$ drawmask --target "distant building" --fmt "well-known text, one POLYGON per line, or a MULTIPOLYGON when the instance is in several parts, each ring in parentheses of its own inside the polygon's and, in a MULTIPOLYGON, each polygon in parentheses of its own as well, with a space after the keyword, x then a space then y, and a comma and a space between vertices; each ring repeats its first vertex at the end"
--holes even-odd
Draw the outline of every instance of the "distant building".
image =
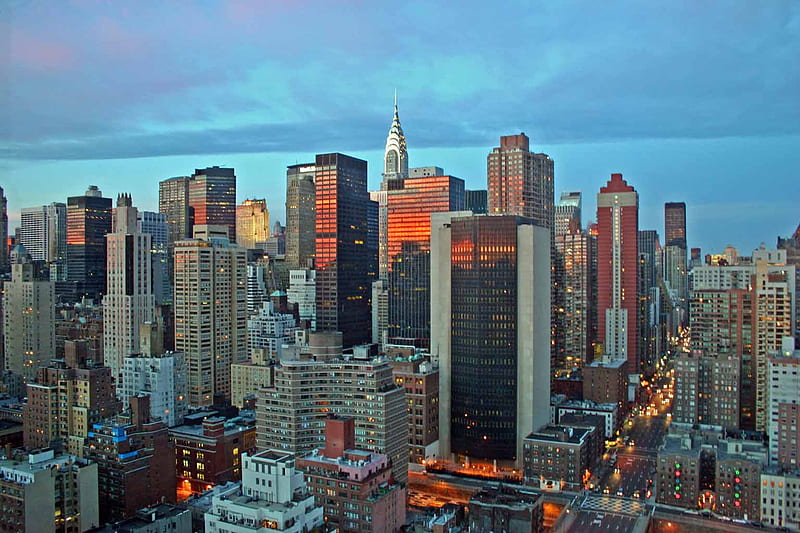
MULTIPOLYGON (((274 386, 260 391, 257 403, 258 450, 277 449, 299 454, 308 452, 320 446, 324 437, 323 430, 326 416, 330 413, 354 418, 357 430, 356 441, 357 447, 387 454, 390 458, 395 478, 403 483, 407 481, 409 439, 407 405, 404 390, 395 383, 391 367, 385 359, 342 359, 341 346, 330 349, 338 354, 316 356, 319 360, 284 360, 274 371, 274 386), (306 398, 312 395, 318 400, 310 404, 306 398)), ((326 350, 333 342, 327 334, 311 334, 311 342, 320 344, 326 350)))
POLYGON ((270 224, 269 212, 267 208, 267 203, 265 199, 247 199, 236 207, 237 244, 241 247, 247 249, 254 249, 258 248, 257 243, 263 243, 272 235, 270 224))
POLYGON ((739 429, 740 359, 732 356, 705 356, 696 352, 678 356, 674 362, 675 376, 673 411, 673 421, 680 423, 716 425, 731 429, 739 429))
POLYGON ((371 265, 377 265, 377 250, 370 250, 368 244, 368 219, 367 162, 343 154, 317 154, 315 169, 316 203, 316 246, 315 250, 317 323, 317 330, 342 332, 344 347, 350 347, 369 341, 371 318, 369 303, 371 278, 369 274, 371 265))
POLYGON ((299 269, 312 268, 315 251, 316 223, 316 216, 315 163, 308 163, 287 167, 286 206, 287 223, 286 228, 286 261, 290 269, 299 269))
POLYGON ((106 240, 105 235, 111 231, 112 221, 111 213, 112 207, 112 199, 102 197, 102 192, 95 186, 90 186, 83 196, 69 197, 67 201, 67 280, 77 284, 77 291, 79 298, 85 296, 99 302, 102 295, 106 293, 106 240))
POLYGON ((228 237, 232 243, 236 242, 236 176, 233 168, 222 168, 215 166, 203 169, 196 169, 188 184, 188 195, 189 205, 193 210, 193 225, 208 225, 225 226, 228 230, 228 237))
POLYGON ((593 428, 549 425, 530 434, 524 439, 523 474, 525 482, 536 487, 543 486, 549 481, 561 489, 581 490, 583 486, 585 473, 594 463, 596 450, 592 438, 593 428))
POLYGON ((165 501, 174 502, 176 498, 175 479, 173 470, 174 456, 167 428, 163 421, 150 419, 150 395, 130 397, 130 410, 124 414, 93 425, 86 442, 84 456, 98 464, 98 482, 101 510, 101 518, 104 522, 124 519, 132 516, 138 509, 165 501))
POLYGON ((271 450, 253 454, 243 454, 242 482, 240 491, 224 496, 213 496, 212 507, 205 515, 206 531, 220 533, 229 531, 238 533, 253 532, 263 533, 277 531, 288 533, 303 533, 323 525, 323 507, 314 505, 315 496, 308 490, 302 471, 295 468, 295 458, 293 454, 271 450))
POLYGON ((761 475, 761 503, 760 518, 763 523, 772 527, 782 527, 792 531, 800 531, 800 508, 797 504, 800 500, 800 472, 780 474, 774 471, 763 471, 761 475))
POLYGON ((82 368, 70 368, 62 360, 54 360, 49 366, 41 368, 36 383, 27 383, 27 394, 28 400, 23 409, 23 416, 25 431, 25 447, 30 450, 46 447, 63 448, 72 455, 83 456, 85 440, 94 425, 118 413, 123 406, 116 396, 111 369, 107 367, 93 366, 82 368))
POLYGON ((555 220, 554 224, 555 230, 555 235, 562 235, 575 230, 573 228, 580 230, 581 226, 582 210, 582 195, 579 190, 574 192, 562 192, 559 201, 555 207, 555 220))
POLYGON ((488 191, 484 189, 485 190, 465 190, 465 201, 464 210, 471 211, 475 214, 486 214, 488 211, 488 191))
POLYGON ((491 531, 497 531, 541 533, 545 532, 544 521, 543 498, 541 494, 521 489, 514 489, 501 486, 496 489, 484 489, 472 496, 468 504, 469 530, 486 532, 491 531))
POLYGON ((323 507, 325 520, 329 527, 339 527, 342 531, 365 532, 399 532, 406 522, 406 488, 394 479, 388 455, 355 448, 355 425, 351 418, 330 417, 326 420, 325 447, 299 458, 295 465, 305 473, 306 479, 318 505, 323 507))
POLYGON ((797 422, 800 417, 800 350, 794 350, 794 338, 784 337, 781 351, 773 353, 768 362, 767 381, 769 385, 768 396, 769 403, 768 410, 767 433, 769 441, 770 464, 775 465, 783 471, 790 472, 800 470, 800 427, 797 422))
POLYGON ((247 331, 248 353, 252 354, 255 349, 266 349, 270 357, 276 360, 280 358, 282 345, 292 343, 295 333, 298 329, 294 315, 279 312, 271 301, 265 301, 260 309, 247 320, 247 331))
POLYGON ((178 498, 182 500, 192 494, 199 494, 218 484, 223 484, 228 481, 237 481, 241 479, 241 454, 255 452, 256 438, 256 430, 253 419, 238 418, 230 419, 215 416, 211 416, 196 423, 179 426, 169 430, 170 437, 174 444, 174 465, 178 498))
POLYGON ((19 262, 12 264, 12 278, 10 282, 6 281, 3 286, 2 308, 5 369, 20 375, 27 381, 32 381, 37 374, 39 368, 48 364, 55 355, 55 302, 54 283, 41 277, 36 266, 25 257, 19 262))
POLYGON ((27 460, 19 461, 9 458, 0 461, 0 507, 3 511, 0 515, 0 530, 14 532, 26 531, 40 533, 69 531, 82 532, 100 525, 98 494, 98 465, 71 455, 56 455, 50 448, 29 454, 27 460))
POLYGON ((621 418, 619 415, 619 406, 615 403, 599 403, 591 401, 567 401, 557 406, 557 416, 555 422, 559 422, 563 415, 573 413, 583 415, 594 415, 602 417, 604 421, 605 437, 607 439, 612 437, 615 433, 621 422, 621 418))
POLYGON ((629 368, 628 361, 624 359, 601 359, 583 367, 583 399, 599 403, 615 403, 623 413, 628 411, 628 380, 629 368))
POLYGON ((192 515, 190 510, 167 503, 163 503, 158 505, 141 509, 136 512, 134 516, 98 529, 93 529, 91 533, 160 533, 164 532, 177 533, 192 533, 192 515))
POLYGON ((175 248, 175 350, 184 353, 188 369, 189 403, 194 406, 212 405, 214 394, 220 393, 230 398, 230 364, 247 360, 246 269, 246 251, 229 243, 228 238, 213 236, 214 227, 195 227, 196 235, 205 230, 204 237, 176 242, 175 248))
POLYGON ((254 404, 259 391, 264 388, 272 387, 274 383, 274 375, 276 358, 271 358, 267 349, 257 348, 251 351, 251 360, 243 363, 232 363, 231 368, 231 403, 240 408, 248 404, 254 404))
POLYGON ((24 246, 30 254, 33 261, 40 261, 51 263, 66 261, 66 203, 54 203, 48 205, 30 208, 22 208, 20 214, 20 239, 18 243, 24 246))
POLYGON ((426 460, 438 458, 439 454, 438 444, 439 436, 439 371, 425 357, 412 355, 406 358, 395 358, 390 360, 395 383, 405 388, 409 427, 409 463, 424 464, 426 460))
POLYGON ((289 281, 289 286, 287 292, 288 301, 296 305, 301 323, 312 330, 316 330, 316 271, 308 269, 290 270, 289 281))
POLYGON ((160 305, 172 302, 173 297, 171 280, 169 268, 171 257, 169 242, 169 228, 164 214, 146 211, 140 211, 138 217, 138 226, 141 233, 151 235, 152 278, 153 292, 156 304, 160 305))

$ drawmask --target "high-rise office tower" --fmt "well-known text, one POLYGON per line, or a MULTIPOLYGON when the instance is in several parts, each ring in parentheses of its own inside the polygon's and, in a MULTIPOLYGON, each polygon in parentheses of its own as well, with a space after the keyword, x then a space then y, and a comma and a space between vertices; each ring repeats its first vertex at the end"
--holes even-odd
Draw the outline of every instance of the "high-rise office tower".
POLYGON ((432 214, 431 263, 432 356, 438 358, 440 373, 440 456, 493 461, 521 467, 523 438, 549 422, 550 376, 550 232, 529 219, 512 215, 498 216, 483 215, 465 216, 464 212, 432 214))
POLYGON ((430 334, 430 223, 432 213, 464 210, 464 181, 456 177, 443 175, 417 178, 408 178, 391 182, 388 192, 387 252, 389 272, 388 337, 390 343, 414 345, 423 348, 429 348, 430 334), (401 184, 402 188, 393 188, 395 184, 401 184))
POLYGON ((164 180, 159 183, 159 212, 165 215, 168 228, 168 242, 171 250, 176 241, 191 237, 194 220, 193 209, 189 203, 189 185, 192 179, 187 176, 180 176, 164 180))
POLYGON ((665 205, 665 246, 677 246, 681 247, 685 250, 687 249, 686 228, 686 204, 683 202, 667 202, 665 205))
POLYGON ((172 301, 172 286, 169 271, 169 228, 164 214, 146 211, 138 211, 138 228, 141 233, 151 235, 152 284, 156 304, 161 305, 172 301))
POLYGON ((106 366, 110 367, 115 378, 121 383, 124 358, 130 354, 139 352, 140 329, 143 324, 155 321, 155 299, 153 291, 152 277, 151 234, 140 232, 138 222, 138 209, 132 205, 131 195, 123 194, 118 196, 117 205, 113 212, 112 232, 107 235, 107 293, 103 299, 104 349, 104 361, 106 366))
POLYGON ((592 276, 591 260, 594 246, 594 239, 586 232, 580 230, 575 220, 571 231, 555 235, 555 261, 552 273, 554 280, 556 301, 553 306, 554 344, 554 359, 552 363, 554 372, 569 371, 591 361, 593 355, 591 325, 594 307, 594 284, 592 276))
MULTIPOLYGON (((23 208, 20 213, 19 244, 23 245, 30 255, 33 261, 41 261, 53 264, 57 264, 56 269, 65 274, 64 263, 66 256, 66 203, 53 203, 48 205, 30 208, 23 208)), ((59 279, 51 273, 51 279, 59 279)))
POLYGON ((193 209, 194 225, 214 225, 227 227, 230 242, 236 242, 236 176, 233 168, 223 168, 215 166, 204 169, 196 169, 188 185, 189 204, 193 209))
POLYGON ((562 235, 568 233, 573 224, 576 224, 577 228, 581 227, 582 192, 562 192, 558 203, 555 207, 554 223, 556 235, 562 235))
POLYGON ((377 258, 371 258, 367 242, 367 222, 369 195, 367 191, 367 162, 339 153, 317 154, 315 179, 316 193, 316 249, 315 253, 317 301, 317 330, 342 331, 345 347, 371 341, 371 316, 369 304, 371 279, 368 274, 371 264, 377 263, 377 258))
POLYGON ((488 191, 484 189, 485 190, 465 190, 465 204, 464 209, 472 212, 475 214, 486 214, 488 211, 488 191))
POLYGON ((7 199, 4 194, 4 189, 0 187, 0 258, 0 272, 7 272, 9 268, 8 253, 8 226, 7 203, 7 199))
POLYGON ((269 212, 267 208, 267 203, 265 199, 246 199, 241 204, 236 207, 236 228, 237 242, 240 247, 247 249, 256 249, 258 243, 265 243, 271 236, 269 212))
POLYGON ((34 379, 39 367, 47 364, 55 355, 55 302, 54 283, 41 277, 35 265, 30 262, 29 257, 22 254, 17 263, 12 264, 12 280, 4 283, 3 308, 3 328, 5 363, 5 369, 20 375, 28 382, 34 379))
POLYGON ((408 177, 408 157, 406 145, 406 140, 400 123, 396 95, 395 96, 393 120, 387 137, 385 150, 383 180, 381 190, 388 190, 390 181, 408 177))
POLYGON ((287 167, 286 208, 287 223, 286 228, 286 261, 290 268, 309 268, 315 252, 316 224, 316 212, 315 163, 306 163, 287 167))
POLYGON ((513 214, 531 218, 535 224, 552 230, 554 226, 554 162, 548 155, 530 152, 529 138, 523 134, 500 137, 500 147, 495 147, 487 157, 488 193, 489 214, 513 214))
MULTIPOLYGON (((389 266, 388 251, 388 190, 369 191, 370 200, 378 204, 378 280, 388 285, 389 266)), ((385 325, 380 329, 385 329, 385 325)))
POLYGON ((173 304, 175 311, 175 350, 184 353, 188 369, 189 403, 194 406, 212 405, 215 392, 230 398, 230 364, 247 360, 246 327, 246 250, 230 244, 224 235, 227 228, 220 228, 222 235, 214 235, 214 228, 195 226, 195 234, 198 238, 176 242, 175 248, 175 291, 173 304))
POLYGON ((604 343, 605 357, 612 360, 628 360, 628 372, 638 377, 639 372, 638 349, 638 260, 638 193, 618 174, 612 174, 610 179, 597 196, 598 242, 598 272, 597 283, 598 341, 604 343))
POLYGON ((86 296, 98 300, 106 291, 106 234, 111 231, 111 219, 112 199, 102 197, 102 192, 95 186, 90 186, 84 196, 69 197, 67 203, 67 280, 77 283, 77 293, 79 297, 86 296))
POLYGON ((767 395, 768 403, 766 429, 769 439, 770 463, 778 466, 785 471, 796 472, 800 463, 800 431, 798 430, 797 419, 800 414, 800 351, 795 350, 795 340, 791 337, 784 337, 781 350, 772 353, 768 361, 767 374, 768 390, 767 395))
POLYGON ((638 249, 639 257, 638 288, 639 310, 638 320, 639 336, 639 359, 643 365, 652 366, 661 353, 660 314, 658 310, 660 299, 660 288, 658 282, 659 274, 656 264, 660 247, 658 233, 654 230, 640 230, 638 234, 638 249))

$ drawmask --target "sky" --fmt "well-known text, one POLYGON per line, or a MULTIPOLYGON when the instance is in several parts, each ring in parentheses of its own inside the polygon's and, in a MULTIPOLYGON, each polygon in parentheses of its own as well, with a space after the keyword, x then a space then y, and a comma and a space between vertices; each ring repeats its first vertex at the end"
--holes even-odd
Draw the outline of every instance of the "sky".
POLYGON ((800 5, 796 0, 696 2, 586 1, 531 2, 307 0, 155 2, 0 0, 0 183, 8 199, 10 228, 18 226, 19 210, 81 194, 93 183, 109 197, 128 191, 139 208, 157 210, 158 181, 212 165, 234 166, 238 179, 238 199, 266 197, 273 218, 284 222, 285 166, 313 160, 316 153, 341 152, 368 159, 370 188, 378 186, 395 89, 408 145, 410 166, 436 165, 465 180, 468 188, 486 188, 486 155, 502 136, 524 132, 531 137, 532 149, 555 159, 555 191, 580 190, 584 195, 584 224, 595 218, 595 195, 612 172, 621 172, 640 194, 640 228, 663 231, 663 202, 686 201, 689 245, 714 253, 731 244, 746 252, 794 231, 800 221, 800 5))

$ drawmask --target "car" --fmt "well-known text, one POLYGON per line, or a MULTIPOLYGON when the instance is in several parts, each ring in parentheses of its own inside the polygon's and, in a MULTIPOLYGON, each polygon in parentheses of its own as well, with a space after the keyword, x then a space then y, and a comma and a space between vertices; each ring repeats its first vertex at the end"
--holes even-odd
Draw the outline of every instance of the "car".
POLYGON ((623 490, 621 488, 617 490, 616 495, 619 496, 624 496, 623 490))
POLYGON ((641 494, 639 490, 635 490, 633 493, 633 497, 636 498, 640 498, 641 494))
POLYGON ((614 473, 616 474, 620 474, 621 472, 620 468, 619 467, 615 467, 614 469, 614 473))
POLYGON ((609 487, 605 487, 603 490, 603 494, 607 494, 606 495, 610 494, 610 489, 609 487))

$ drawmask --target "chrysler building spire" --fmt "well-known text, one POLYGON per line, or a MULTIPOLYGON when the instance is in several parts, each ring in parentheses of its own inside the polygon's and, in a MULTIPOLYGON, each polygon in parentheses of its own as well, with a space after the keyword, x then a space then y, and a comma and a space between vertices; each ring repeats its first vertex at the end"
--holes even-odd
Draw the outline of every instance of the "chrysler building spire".
POLYGON ((397 102, 397 94, 395 89, 394 106, 394 114, 393 119, 386 142, 384 163, 384 185, 388 180, 406 178, 408 175, 408 156, 406 148, 406 140, 400 123, 397 102))

